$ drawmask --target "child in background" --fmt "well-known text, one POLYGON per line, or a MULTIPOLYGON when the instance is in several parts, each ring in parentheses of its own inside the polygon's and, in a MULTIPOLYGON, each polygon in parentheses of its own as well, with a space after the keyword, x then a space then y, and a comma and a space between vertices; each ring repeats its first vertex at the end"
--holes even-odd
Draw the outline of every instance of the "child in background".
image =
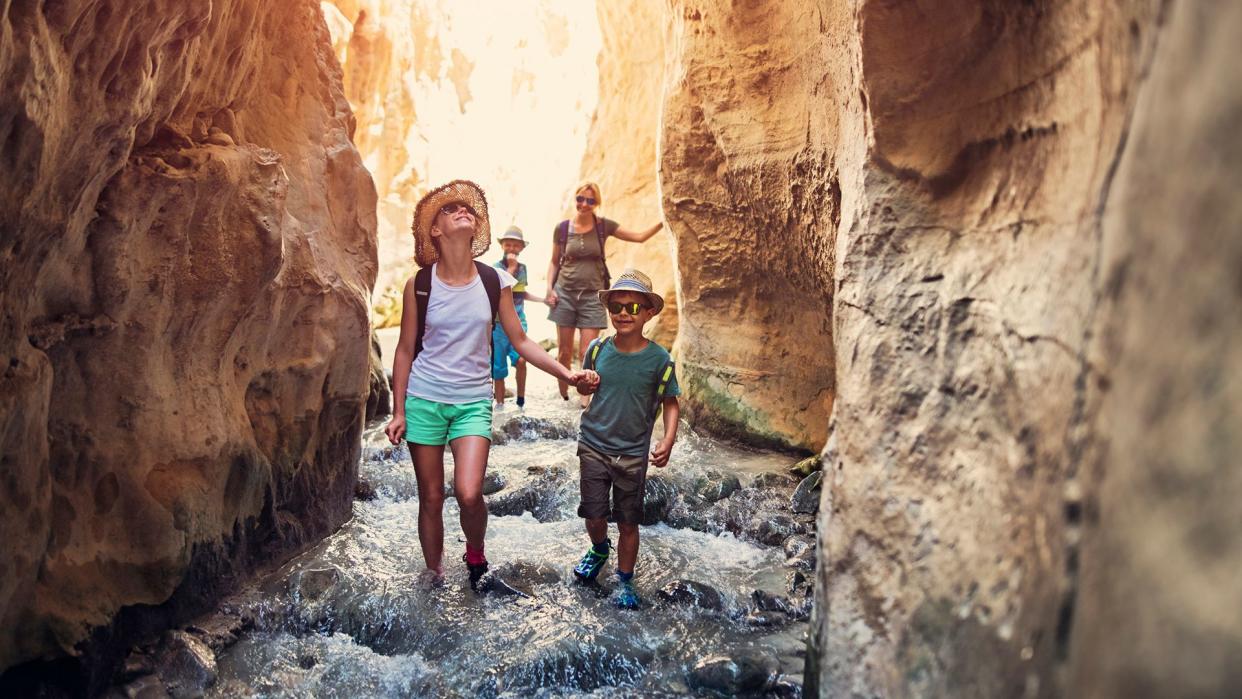
MULTIPOLYGON (((526 360, 520 357, 501 325, 497 324, 493 331, 493 354, 491 374, 494 384, 495 411, 504 410, 505 383, 510 363, 515 367, 516 379, 516 404, 520 411, 524 409, 527 368, 526 360)), ((545 298, 531 295, 527 290, 528 275, 526 265, 517 261, 526 244, 522 231, 516 225, 512 225, 497 239, 503 249, 504 257, 494 265, 498 269, 505 270, 518 281, 512 288, 514 306, 524 332, 528 327, 524 310, 524 301, 528 300, 546 304, 545 298)))

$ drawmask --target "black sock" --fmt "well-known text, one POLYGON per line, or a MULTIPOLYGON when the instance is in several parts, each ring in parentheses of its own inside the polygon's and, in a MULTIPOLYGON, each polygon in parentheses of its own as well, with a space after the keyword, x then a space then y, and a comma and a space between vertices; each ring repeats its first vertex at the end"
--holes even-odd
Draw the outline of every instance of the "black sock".
POLYGON ((603 556, 608 554, 610 549, 610 539, 606 538, 603 541, 594 543, 592 549, 599 555, 603 556))
POLYGON ((523 396, 517 396, 516 401, 516 405, 519 407, 523 407, 525 403, 525 397, 523 396))

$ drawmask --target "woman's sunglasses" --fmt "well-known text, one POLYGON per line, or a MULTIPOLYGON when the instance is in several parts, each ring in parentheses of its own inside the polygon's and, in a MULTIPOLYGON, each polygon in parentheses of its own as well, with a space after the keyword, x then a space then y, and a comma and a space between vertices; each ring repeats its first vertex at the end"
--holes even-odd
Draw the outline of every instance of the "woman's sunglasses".
POLYGON ((463 208, 476 218, 478 218, 478 215, 472 207, 462 202, 452 202, 440 207, 440 213, 447 215, 453 215, 463 208))
POLYGON ((597 204, 597 200, 595 198, 579 195, 575 197, 578 204, 586 203, 588 205, 593 206, 597 204))
POLYGON ((612 302, 608 302, 607 307, 611 314, 618 315, 624 310, 632 316, 637 316, 641 310, 651 308, 651 305, 634 302, 626 303, 612 302))

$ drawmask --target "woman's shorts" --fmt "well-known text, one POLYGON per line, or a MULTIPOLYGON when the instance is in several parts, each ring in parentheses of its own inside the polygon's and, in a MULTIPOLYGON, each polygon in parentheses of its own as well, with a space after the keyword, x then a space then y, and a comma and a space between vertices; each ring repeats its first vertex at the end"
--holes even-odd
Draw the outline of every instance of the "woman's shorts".
POLYGON ((548 319, 559 327, 598 329, 606 328, 608 319, 605 309, 598 297, 596 290, 564 291, 558 285, 555 289, 558 296, 558 302, 549 312, 548 319))
POLYGON ((442 446, 462 436, 479 436, 491 440, 492 402, 490 398, 462 404, 441 403, 407 395, 405 405, 406 430, 405 441, 420 445, 442 446))

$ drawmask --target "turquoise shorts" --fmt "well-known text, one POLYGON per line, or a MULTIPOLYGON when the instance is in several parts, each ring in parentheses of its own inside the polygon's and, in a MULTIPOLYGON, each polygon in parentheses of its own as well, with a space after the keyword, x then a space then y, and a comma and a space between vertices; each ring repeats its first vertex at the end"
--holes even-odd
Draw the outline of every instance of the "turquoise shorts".
POLYGON ((478 436, 491 440, 492 402, 490 398, 462 404, 441 403, 407 395, 405 405, 406 432, 405 441, 420 445, 442 446, 462 436, 478 436))

